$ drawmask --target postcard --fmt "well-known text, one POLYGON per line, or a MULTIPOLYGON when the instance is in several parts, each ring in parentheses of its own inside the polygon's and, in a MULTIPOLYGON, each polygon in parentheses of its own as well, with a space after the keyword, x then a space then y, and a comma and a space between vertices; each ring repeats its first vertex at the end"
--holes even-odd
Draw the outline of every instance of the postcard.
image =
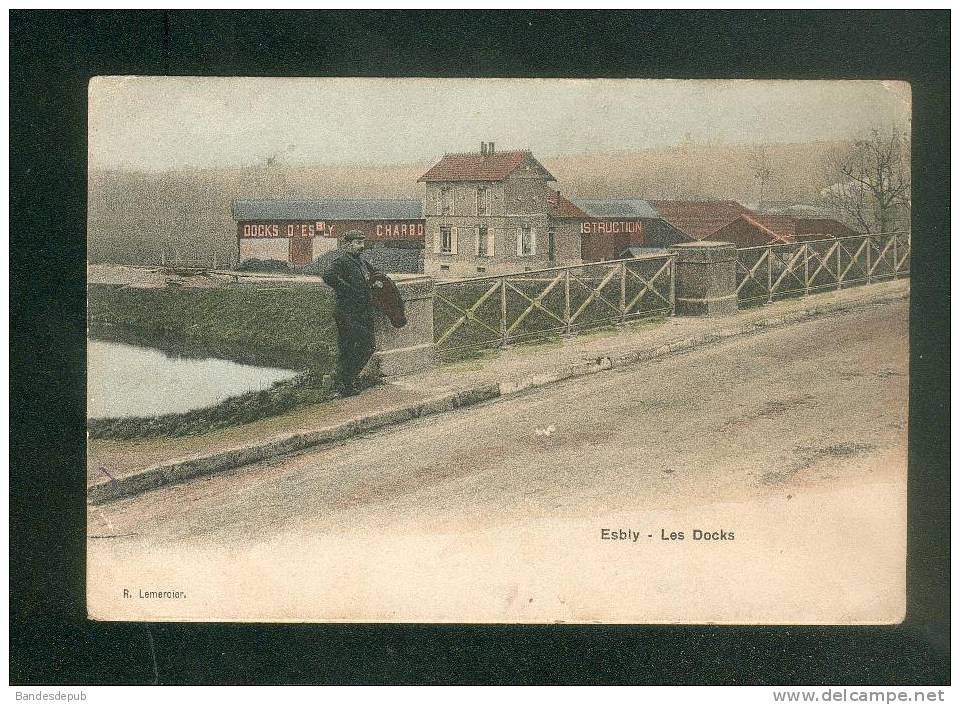
POLYGON ((87 604, 91 619, 149 621, 502 623, 894 624, 905 615, 911 221, 911 86, 895 81, 250 78, 103 76, 89 84, 87 604))

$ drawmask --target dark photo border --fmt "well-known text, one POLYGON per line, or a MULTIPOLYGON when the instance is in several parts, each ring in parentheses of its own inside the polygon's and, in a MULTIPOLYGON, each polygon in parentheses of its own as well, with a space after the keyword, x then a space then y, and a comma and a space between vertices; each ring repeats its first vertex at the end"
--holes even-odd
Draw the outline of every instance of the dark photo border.
POLYGON ((10 676, 12 684, 331 684, 335 683, 804 684, 945 684, 949 682, 949 405, 950 12, 402 12, 10 11, 10 364, 10 676), (904 624, 887 627, 546 626, 312 625, 96 623, 85 618, 85 280, 87 82, 91 76, 117 74, 289 76, 394 76, 889 79, 910 81, 913 91, 913 242, 911 316, 908 613, 904 624))

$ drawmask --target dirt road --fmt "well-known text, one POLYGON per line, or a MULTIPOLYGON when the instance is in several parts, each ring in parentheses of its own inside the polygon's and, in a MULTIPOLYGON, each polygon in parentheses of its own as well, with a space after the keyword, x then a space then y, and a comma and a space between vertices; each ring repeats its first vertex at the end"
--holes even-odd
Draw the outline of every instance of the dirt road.
POLYGON ((908 389, 907 302, 898 302, 803 323, 688 353, 553 386, 531 394, 420 421, 322 450, 148 493, 137 498, 90 509, 90 603, 92 614, 177 619, 507 621, 886 622, 899 620, 903 607, 906 504, 906 434, 908 389), (183 599, 140 599, 137 590, 185 591, 183 599))

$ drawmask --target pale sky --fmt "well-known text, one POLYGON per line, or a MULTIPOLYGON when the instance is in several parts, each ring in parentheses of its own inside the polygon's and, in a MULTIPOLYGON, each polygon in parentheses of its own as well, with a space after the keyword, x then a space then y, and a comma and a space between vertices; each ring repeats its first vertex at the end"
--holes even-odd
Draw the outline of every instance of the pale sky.
POLYGON ((261 164, 271 155, 288 164, 376 164, 434 161, 445 152, 478 151, 480 140, 494 141, 498 149, 531 149, 538 157, 671 146, 687 140, 698 143, 741 144, 805 142, 859 136, 875 125, 910 127, 910 87, 907 83, 883 81, 779 81, 496 79, 395 79, 100 77, 90 81, 89 157, 91 169, 159 170, 182 167, 213 167, 261 164))

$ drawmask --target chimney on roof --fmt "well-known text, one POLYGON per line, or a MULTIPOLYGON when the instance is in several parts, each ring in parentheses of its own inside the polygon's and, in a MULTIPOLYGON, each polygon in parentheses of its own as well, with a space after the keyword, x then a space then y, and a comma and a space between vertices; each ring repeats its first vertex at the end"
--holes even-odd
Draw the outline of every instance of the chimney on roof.
POLYGON ((483 141, 481 141, 480 146, 480 154, 485 156, 487 153, 487 143, 483 141))
POLYGON ((489 155, 493 155, 494 153, 494 142, 489 142, 487 147, 487 154, 489 155))

